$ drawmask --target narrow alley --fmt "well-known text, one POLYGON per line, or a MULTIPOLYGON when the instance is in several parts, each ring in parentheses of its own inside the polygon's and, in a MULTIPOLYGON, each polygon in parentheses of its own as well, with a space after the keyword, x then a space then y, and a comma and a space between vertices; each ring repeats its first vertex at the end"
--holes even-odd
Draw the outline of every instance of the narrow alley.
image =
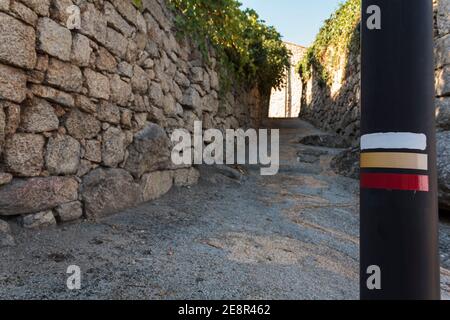
MULTIPOLYGON (((188 188, 174 188, 161 199, 95 222, 86 221, 39 232, 22 230, 17 232, 16 247, 0 251, 0 298, 117 299, 359 299, 358 278, 359 234, 358 181, 335 175, 330 168, 330 160, 340 150, 299 144, 301 137, 320 134, 314 127, 297 119, 270 120, 266 124, 272 128, 281 128, 281 167, 278 175, 262 177, 257 167, 241 167, 234 169, 219 167, 201 167, 202 177, 198 185, 188 188), (66 286, 66 269, 71 265, 80 266, 82 274, 82 290, 69 291, 66 286)), ((441 224, 442 289, 444 298, 450 298, 450 224, 441 224)))

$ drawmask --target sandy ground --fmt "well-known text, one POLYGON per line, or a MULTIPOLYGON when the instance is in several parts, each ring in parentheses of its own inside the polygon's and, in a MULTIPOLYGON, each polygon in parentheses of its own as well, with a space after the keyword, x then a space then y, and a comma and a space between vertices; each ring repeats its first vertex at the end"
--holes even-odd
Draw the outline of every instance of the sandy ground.
MULTIPOLYGON (((358 211, 358 181, 331 174, 329 160, 338 150, 302 146, 297 143, 299 136, 315 133, 315 129, 298 120, 272 121, 271 126, 282 126, 281 149, 282 164, 278 176, 260 177, 258 168, 244 168, 246 172, 241 181, 227 177, 214 168, 202 168, 203 177, 198 185, 190 188, 174 189, 161 199, 95 222, 82 222, 41 231, 26 231, 14 227, 17 246, 0 250, 0 298, 7 299, 280 299, 357 299, 359 294, 358 283, 359 226, 358 211), (82 290, 69 291, 66 286, 68 265, 78 265, 82 272, 82 290), (297 156, 298 151, 308 154, 307 163, 298 161, 297 156)), ((442 288, 444 297, 450 298, 450 224, 441 223, 442 288)))

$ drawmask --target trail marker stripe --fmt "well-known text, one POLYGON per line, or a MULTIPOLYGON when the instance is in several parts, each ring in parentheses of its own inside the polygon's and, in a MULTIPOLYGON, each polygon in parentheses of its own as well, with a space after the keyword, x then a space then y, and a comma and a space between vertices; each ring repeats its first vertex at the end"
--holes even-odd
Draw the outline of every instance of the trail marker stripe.
POLYGON ((361 187, 367 189, 378 189, 395 190, 414 191, 429 192, 429 177, 425 175, 403 174, 372 173, 361 173, 361 187))
POLYGON ((411 133, 403 132, 392 132, 390 133, 376 133, 364 135, 361 138, 361 150, 382 149, 403 149, 420 150, 424 151, 427 147, 427 139, 426 135, 422 134, 411 133))
POLYGON ((428 155, 424 154, 390 152, 392 153, 380 152, 378 153, 375 152, 371 153, 361 153, 361 168, 389 168, 423 170, 428 170, 428 155))

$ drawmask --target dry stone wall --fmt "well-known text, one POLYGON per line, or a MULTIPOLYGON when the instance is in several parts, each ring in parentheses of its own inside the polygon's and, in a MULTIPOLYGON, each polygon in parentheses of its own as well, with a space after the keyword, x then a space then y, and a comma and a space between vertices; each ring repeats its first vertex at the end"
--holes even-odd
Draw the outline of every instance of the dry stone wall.
MULTIPOLYGON (((360 60, 358 52, 350 52, 348 56, 343 56, 334 66, 326 66, 331 72, 332 85, 324 85, 319 82, 318 70, 313 70, 313 77, 306 82, 303 95, 301 117, 310 121, 320 128, 336 133, 343 137, 348 146, 358 147, 359 143, 360 115, 360 60)), ((439 180, 439 193, 441 207, 450 210, 450 0, 434 0, 435 24, 436 91, 436 118, 438 134, 438 158, 439 180)))
MULTIPOLYGON (((343 55, 339 56, 334 65, 326 66, 327 71, 330 76, 331 83, 325 84, 321 78, 321 71, 314 68, 311 73, 311 77, 307 80, 303 80, 304 84, 300 117, 310 122, 323 130, 336 133, 343 137, 345 141, 349 146, 358 144, 360 119, 360 59, 359 52, 349 52, 348 55, 343 55)), ((335 48, 330 48, 331 52, 335 48)))
POLYGON ((257 126, 263 113, 267 111, 266 100, 257 88, 248 88, 236 85, 224 94, 221 90, 213 49, 207 63, 189 39, 178 40, 173 21, 174 17, 164 0, 143 0, 141 8, 137 9, 130 0, 0 0, 0 217, 20 216, 25 227, 37 227, 75 220, 84 216, 94 218, 112 213, 161 196, 173 186, 186 186, 196 183, 200 174, 192 167, 175 167, 170 160, 170 134, 176 127, 193 131, 195 121, 202 120, 205 128, 222 129, 257 126), (66 8, 77 4, 81 13, 81 29, 70 30, 66 27, 69 16, 66 8))

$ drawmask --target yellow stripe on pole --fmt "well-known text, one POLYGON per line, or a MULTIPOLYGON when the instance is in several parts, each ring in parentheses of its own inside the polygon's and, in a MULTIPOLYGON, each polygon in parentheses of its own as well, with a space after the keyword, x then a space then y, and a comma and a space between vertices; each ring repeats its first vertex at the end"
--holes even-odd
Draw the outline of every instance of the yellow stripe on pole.
POLYGON ((361 153, 361 168, 386 168, 409 169, 424 170, 428 170, 428 155, 424 154, 408 153, 397 153, 393 152, 387 153, 377 153, 361 153))

